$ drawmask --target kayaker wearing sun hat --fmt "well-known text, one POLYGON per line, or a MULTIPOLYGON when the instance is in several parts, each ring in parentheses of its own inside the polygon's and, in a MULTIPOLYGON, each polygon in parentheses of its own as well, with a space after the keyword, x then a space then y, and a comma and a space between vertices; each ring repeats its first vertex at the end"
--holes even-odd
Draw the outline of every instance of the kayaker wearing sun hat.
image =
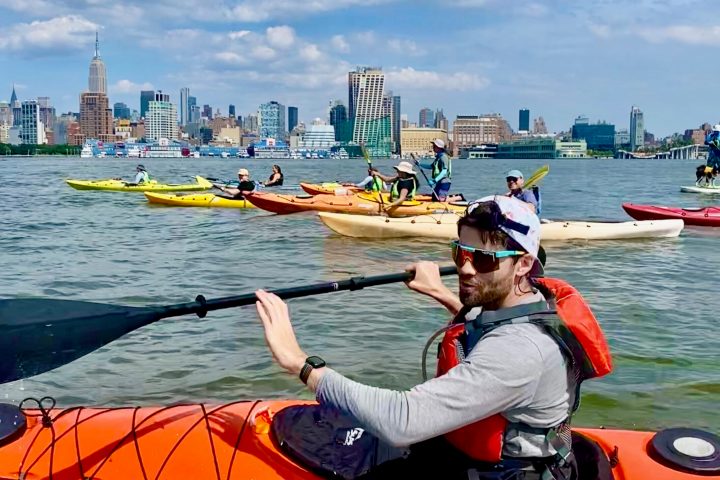
POLYGON ((417 173, 413 169, 411 163, 402 160, 399 164, 393 167, 397 172, 396 176, 385 176, 376 171, 373 174, 391 185, 390 192, 390 198, 391 202, 384 207, 385 211, 395 208, 407 200, 412 200, 416 193, 418 186, 418 182, 416 177, 417 173))
POLYGON ((137 185, 151 182, 150 181, 150 177, 144 165, 141 164, 136 166, 136 175, 132 183, 137 185))
POLYGON ((239 185, 235 188, 227 187, 219 187, 221 191, 225 192, 232 196, 231 198, 240 200, 244 199, 246 194, 254 192, 257 186, 255 182, 250 180, 249 171, 242 167, 238 172, 239 185))
POLYGON ((422 164, 415 159, 415 163, 421 168, 431 169, 431 177, 429 180, 430 185, 438 201, 446 201, 449 192, 451 187, 452 163, 450 158, 446 151, 446 144, 442 139, 436 138, 431 143, 431 147, 435 155, 434 161, 430 164, 422 164))
POLYGON ((414 276, 407 286, 438 301, 455 317, 452 323, 437 333, 446 332, 439 351, 437 376, 404 392, 358 384, 326 366, 320 357, 308 356, 297 343, 286 304, 279 297, 265 291, 257 291, 257 308, 272 355, 282 368, 299 377, 314 391, 322 408, 347 415, 358 428, 394 446, 410 446, 408 452, 376 468, 381 478, 490 478, 476 475, 478 470, 509 473, 501 478, 550 479, 577 479, 577 469, 570 447, 569 417, 577 407, 581 380, 605 375, 612 369, 610 353, 602 331, 589 308, 576 289, 559 279, 542 278, 539 218, 516 198, 492 195, 472 202, 458 222, 458 240, 452 242, 452 256, 459 273, 458 296, 442 283, 437 263, 420 262, 407 268, 414 276))

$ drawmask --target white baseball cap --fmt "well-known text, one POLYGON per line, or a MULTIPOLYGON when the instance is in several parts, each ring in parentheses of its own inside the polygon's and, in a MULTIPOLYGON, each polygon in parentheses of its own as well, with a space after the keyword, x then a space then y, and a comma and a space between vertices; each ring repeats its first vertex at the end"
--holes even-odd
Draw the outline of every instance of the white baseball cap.
POLYGON ((544 271, 540 256, 544 257, 544 251, 541 255, 540 238, 540 222, 538 216, 528 208, 525 202, 513 197, 495 195, 481 198, 470 203, 465 214, 469 216, 479 203, 494 202, 500 208, 501 218, 496 219, 497 223, 497 228, 505 233, 523 248, 529 254, 536 259, 530 274, 533 277, 542 276, 544 271))
POLYGON ((238 175, 245 176, 249 176, 249 171, 247 170, 248 169, 242 168, 238 170, 238 175))
POLYGON ((712 129, 714 131, 719 131, 720 133, 720 124, 716 124, 712 129))
POLYGON ((437 138, 430 142, 432 144, 439 148, 444 149, 445 147, 445 143, 442 139, 438 138, 437 138))

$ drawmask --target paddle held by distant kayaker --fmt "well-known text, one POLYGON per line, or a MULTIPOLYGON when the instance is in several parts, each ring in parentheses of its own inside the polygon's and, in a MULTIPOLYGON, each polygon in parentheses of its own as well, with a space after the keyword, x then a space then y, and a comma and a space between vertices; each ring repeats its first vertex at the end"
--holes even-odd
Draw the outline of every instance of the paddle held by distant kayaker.
MULTIPOLYGON (((314 392, 321 407, 337 411, 359 423, 354 435, 376 435, 383 446, 410 446, 405 453, 374 468, 380 478, 491 478, 468 474, 469 470, 503 471, 508 475, 494 478, 534 478, 577 479, 577 470, 570 444, 570 416, 578 406, 580 381, 604 375, 611 370, 610 354, 605 338, 589 307, 574 288, 562 280, 543 278, 544 253, 539 245, 540 224, 537 216, 516 198, 495 195, 471 203, 458 223, 459 240, 453 241, 450 248, 460 276, 457 295, 443 284, 436 264, 422 261, 407 268, 414 276, 407 286, 440 302, 454 317, 453 321, 437 333, 445 333, 439 349, 437 376, 404 392, 362 385, 327 367, 323 358, 306 354, 296 340, 285 301, 263 290, 257 291, 257 308, 271 353, 281 367, 300 378, 314 392)), ((389 322, 409 322, 413 318, 392 318, 389 322)), ((391 363, 373 366, 392 370, 391 363)))

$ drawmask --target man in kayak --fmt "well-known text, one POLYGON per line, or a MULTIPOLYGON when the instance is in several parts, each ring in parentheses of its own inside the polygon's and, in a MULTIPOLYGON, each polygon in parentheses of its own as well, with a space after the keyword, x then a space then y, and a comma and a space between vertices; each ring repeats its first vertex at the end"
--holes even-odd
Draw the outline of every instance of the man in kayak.
POLYGON ((435 155, 434 161, 430 164, 422 164, 415 159, 415 154, 412 155, 416 165, 421 168, 430 169, 431 173, 430 179, 428 180, 433 192, 435 199, 442 202, 446 201, 449 192, 451 187, 451 181, 452 167, 451 160, 446 151, 446 147, 445 143, 442 139, 436 138, 431 143, 431 147, 435 155))
POLYGON ((518 199, 498 195, 472 202, 458 224, 459 240, 452 243, 452 255, 459 273, 459 296, 443 285, 436 263, 418 262, 407 269, 415 275, 407 286, 440 302, 460 323, 459 336, 443 339, 438 364, 438 376, 403 392, 366 386, 348 379, 330 368, 318 357, 309 357, 297 343, 286 304, 279 297, 259 289, 257 308, 271 353, 280 366, 306 383, 321 405, 352 415, 368 432, 395 446, 411 445, 409 457, 380 466, 406 473, 405 478, 487 478, 468 475, 468 468, 479 460, 489 468, 511 458, 532 464, 526 476, 501 478, 541 478, 576 479, 576 465, 569 451, 569 417, 579 397, 579 381, 590 377, 572 367, 605 361, 609 367, 609 351, 597 322, 579 295, 571 295, 569 310, 562 309, 560 295, 545 287, 554 284, 573 289, 561 280, 542 279, 539 242, 540 222, 518 199), (566 357, 554 329, 530 323, 531 312, 547 310, 549 301, 557 302, 558 315, 566 325, 579 324, 592 334, 579 340, 582 352, 602 352, 600 361, 595 355, 566 357), (468 328, 478 323, 477 331, 468 328))
POLYGON ((128 186, 140 185, 143 184, 150 183, 150 177, 144 165, 140 164, 136 166, 136 176, 132 182, 126 182, 127 187, 128 186))
POLYGON ((522 172, 516 169, 507 172, 506 176, 506 180, 509 190, 507 194, 508 197, 514 197, 526 203, 529 209, 536 214, 540 214, 538 199, 534 191, 526 190, 523 189, 524 185, 524 180, 522 172))
POLYGON ((390 190, 390 201, 391 203, 384 205, 384 210, 389 211, 402 204, 404 201, 413 200, 418 187, 417 174, 413 169, 411 163, 402 160, 399 164, 393 167, 397 171, 397 175, 393 176, 384 176, 376 170, 373 171, 373 175, 383 181, 391 185, 390 190))
POLYGON ((369 167, 367 173, 368 173, 367 177, 358 183, 344 183, 343 186, 349 187, 353 187, 362 188, 368 192, 381 192, 387 188, 385 184, 380 177, 376 176, 379 172, 375 167, 369 167))
POLYGON ((713 187, 715 186, 714 181, 714 177, 720 169, 720 124, 716 124, 706 137, 704 142, 708 147, 708 159, 706 168, 704 172, 707 177, 711 177, 709 182, 706 177, 706 183, 709 183, 713 187))
POLYGON ((227 193, 231 197, 225 197, 237 200, 244 200, 246 195, 252 193, 256 190, 257 186, 255 182, 250 180, 249 171, 242 167, 238 172, 238 178, 239 182, 237 187, 218 186, 222 192, 227 193))

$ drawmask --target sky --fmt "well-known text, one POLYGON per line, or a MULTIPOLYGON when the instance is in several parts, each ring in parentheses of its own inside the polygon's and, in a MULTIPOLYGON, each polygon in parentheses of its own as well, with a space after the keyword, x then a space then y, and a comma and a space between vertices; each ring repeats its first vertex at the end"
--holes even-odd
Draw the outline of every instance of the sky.
POLYGON ((124 102, 132 109, 139 109, 139 90, 163 90, 177 104, 181 87, 188 87, 200 105, 207 104, 227 115, 228 104, 234 104, 239 115, 253 114, 261 103, 273 100, 298 107, 300 120, 308 123, 317 117, 325 119, 329 102, 339 98, 347 104, 347 72, 359 65, 381 66, 386 75, 386 90, 402 97, 402 111, 414 123, 421 108, 443 109, 450 121, 457 115, 500 113, 517 130, 519 108, 529 108, 531 119, 542 116, 550 132, 568 130, 578 115, 628 128, 631 106, 638 105, 644 113, 646 130, 662 137, 720 119, 717 85, 719 79, 720 12, 714 2, 690 0, 157 0, 0 0, 0 100, 9 100, 14 83, 20 100, 49 96, 58 112, 79 111, 79 93, 87 88, 88 66, 94 52, 95 31, 99 31, 102 57, 107 67, 110 103, 124 102))

